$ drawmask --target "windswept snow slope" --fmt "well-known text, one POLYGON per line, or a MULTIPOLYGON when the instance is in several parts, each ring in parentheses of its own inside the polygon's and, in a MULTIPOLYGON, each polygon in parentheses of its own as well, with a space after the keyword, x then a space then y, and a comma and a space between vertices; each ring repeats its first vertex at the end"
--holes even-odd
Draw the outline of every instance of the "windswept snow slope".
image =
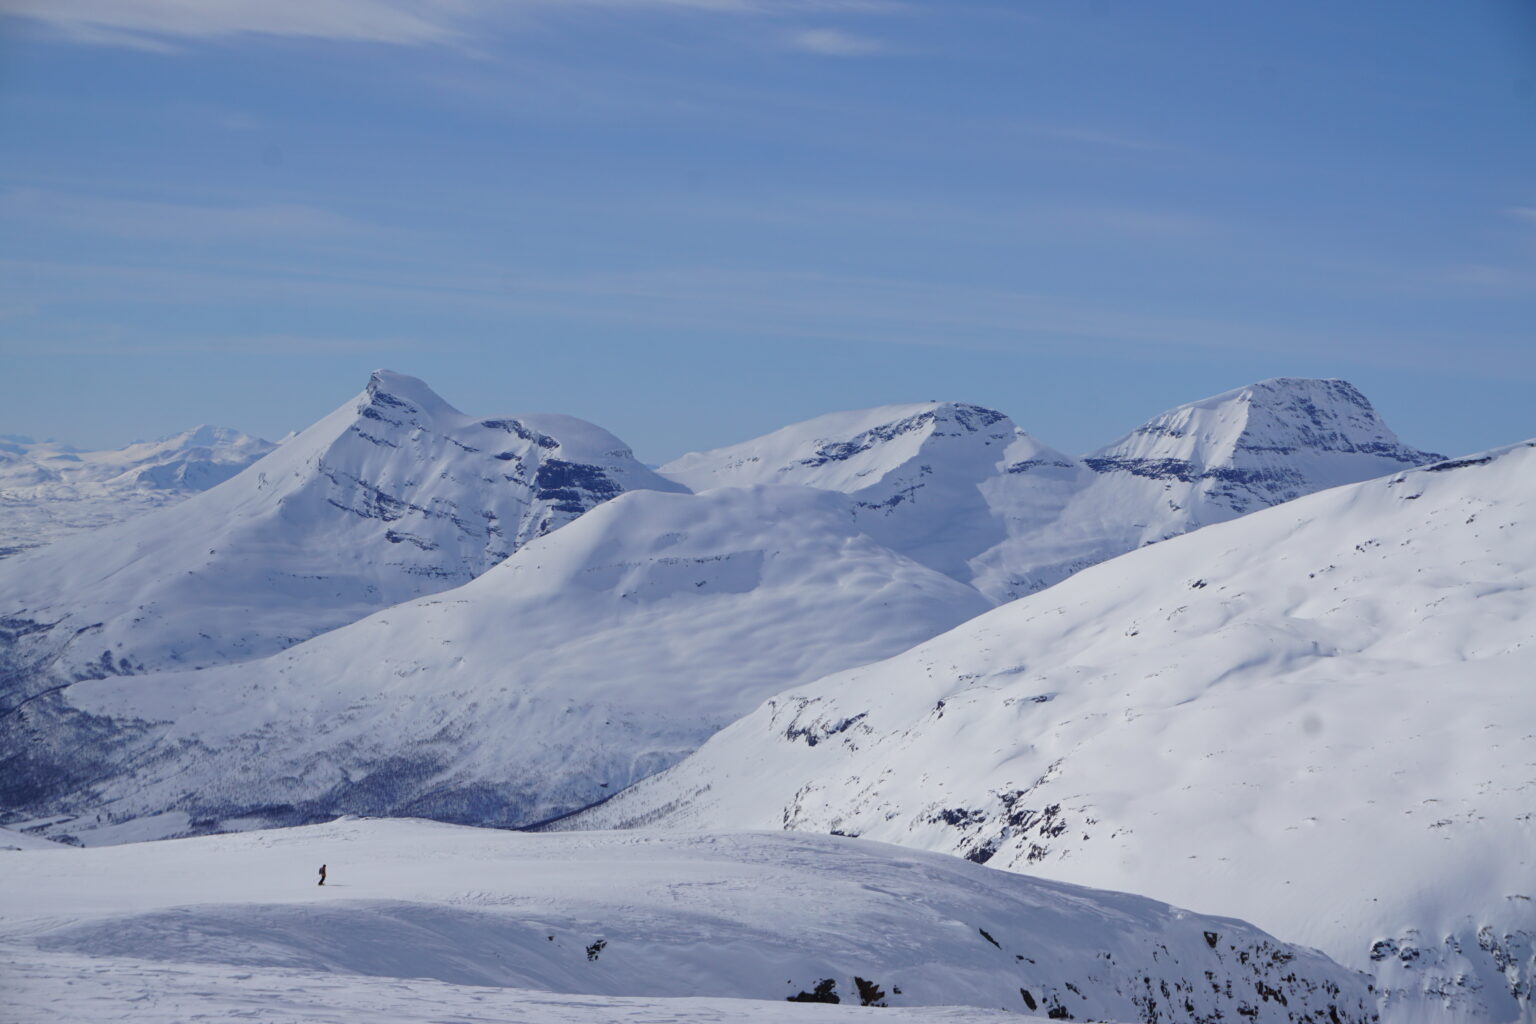
POLYGON ((477 823, 526 824, 585 806, 679 760, 711 735, 777 690, 896 653, 987 610, 976 591, 879 546, 857 530, 847 497, 806 487, 721 488, 702 495, 638 492, 622 495, 552 535, 539 539, 465 587, 393 608, 265 659, 204 670, 82 682, 39 699, 0 725, 0 804, 7 820, 35 815, 68 815, 52 829, 90 842, 119 841, 119 821, 176 811, 164 820, 169 832, 309 821, 343 812, 413 814, 477 823))
POLYGON ((720 485, 795 483, 847 492, 856 499, 859 525, 882 543, 980 590, 997 603, 1039 590, 1086 567, 1129 550, 1325 488, 1379 476, 1442 458, 1401 444, 1359 392, 1344 381, 1280 378, 1240 388, 1163 413, 1121 440, 1079 460, 1038 443, 1000 412, 958 403, 903 405, 823 416, 726 449, 685 455, 659 471, 697 491, 720 485))
POLYGON ((175 503, 228 479, 276 447, 272 443, 228 429, 204 425, 154 442, 139 442, 117 450, 85 451, 63 444, 10 437, 0 438, 0 558, 76 533, 129 519, 152 509, 175 503))
POLYGON ((1531 1021, 1536 949, 1536 441, 1318 494, 1126 555, 976 619, 907 653, 781 694, 716 736, 689 760, 567 823, 571 827, 785 828, 858 834, 1087 884, 1144 892, 1197 908, 1234 914, 1374 974, 1391 1021, 1531 1021))
MULTIPOLYGON (((105 968, 130 983, 146 960, 151 975, 169 965, 226 983, 231 966, 265 977, 282 970, 298 990, 345 981, 365 992, 406 979, 433 979, 456 1004, 490 986, 590 994, 591 1019, 623 1019, 609 997, 696 997, 782 1000, 831 978, 840 997, 857 1002, 855 976, 875 983, 892 1006, 968 1005, 1084 1019, 1160 1022, 1254 1021, 1258 1024, 1353 1024, 1374 1019, 1364 978, 1309 950, 1286 945, 1239 921, 1194 915, 1143 898, 1030 879, 944 857, 849 839, 778 834, 645 836, 634 834, 528 835, 409 821, 343 821, 321 826, 96 849, 0 853, 0 961, 56 973, 60 954, 72 956, 82 972, 105 968), (327 886, 313 884, 320 863, 330 867, 327 886)), ((146 989, 147 1010, 181 993, 146 989)), ((70 985, 54 993, 61 1006, 75 998, 70 985)), ((20 993, 36 992, 23 976, 20 993)))
POLYGON ((0 713, 43 690, 78 679, 239 661, 268 654, 392 604, 467 582, 534 537, 544 535, 618 493, 634 488, 681 489, 644 468, 614 436, 584 421, 554 415, 478 420, 455 411, 415 378, 378 371, 363 393, 234 478, 176 506, 0 561, 0 713))

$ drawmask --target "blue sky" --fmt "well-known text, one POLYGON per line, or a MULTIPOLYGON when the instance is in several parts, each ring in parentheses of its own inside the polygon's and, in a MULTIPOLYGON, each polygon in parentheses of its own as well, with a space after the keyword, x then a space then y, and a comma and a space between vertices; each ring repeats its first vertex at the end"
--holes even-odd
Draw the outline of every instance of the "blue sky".
POLYGON ((1359 385, 1407 442, 1457 453, 1536 436, 1536 18, 1526 0, 1355 0, 1351 2, 714 0, 0 0, 0 190, 0 430, 107 447, 209 421, 272 437, 304 426, 358 391, 376 365, 416 374, 471 414, 560 410, 606 425, 651 461, 738 440, 823 411, 937 397, 1000 407, 1041 440, 1074 453, 1106 443, 1158 410, 1268 376, 1340 376, 1359 385))

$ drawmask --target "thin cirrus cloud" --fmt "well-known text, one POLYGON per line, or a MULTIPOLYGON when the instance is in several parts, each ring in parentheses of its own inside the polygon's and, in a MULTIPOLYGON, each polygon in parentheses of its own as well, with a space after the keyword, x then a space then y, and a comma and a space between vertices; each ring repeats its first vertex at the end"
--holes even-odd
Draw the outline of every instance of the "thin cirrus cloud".
MULTIPOLYGON (((900 0, 508 0, 500 4, 489 0, 0 0, 0 14, 40 21, 74 42, 156 50, 175 49, 170 42, 249 34, 416 46, 451 44, 466 37, 478 24, 508 12, 596 9, 672 10, 735 15, 787 15, 824 13, 881 14, 907 9, 900 0)), ((801 49, 837 56, 874 52, 875 42, 832 30, 804 32, 797 39, 801 49)))
POLYGON ((818 55, 836 57, 862 57, 890 53, 889 47, 880 40, 835 29, 813 29, 799 32, 791 36, 791 44, 795 49, 818 55))
POLYGON ((245 33, 415 45, 447 42, 459 33, 456 26, 467 5, 451 0, 406 3, 395 0, 0 0, 0 13, 42 21, 77 42, 153 48, 164 46, 160 38, 198 39, 245 33))
POLYGON ((189 204, 78 195, 34 188, 19 188, 0 193, 0 224, 154 241, 176 241, 333 239, 377 234, 383 229, 321 208, 301 204, 279 203, 233 206, 189 204))

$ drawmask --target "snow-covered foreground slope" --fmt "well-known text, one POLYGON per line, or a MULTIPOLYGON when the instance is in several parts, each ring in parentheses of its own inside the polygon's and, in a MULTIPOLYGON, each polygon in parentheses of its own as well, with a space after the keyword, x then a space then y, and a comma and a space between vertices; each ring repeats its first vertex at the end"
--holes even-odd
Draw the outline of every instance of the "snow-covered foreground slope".
POLYGON ((0 723, 0 804, 5 818, 55 815, 50 831, 93 843, 145 836, 119 827, 127 819, 159 815, 159 835, 310 821, 343 813, 411 814, 487 824, 528 824, 589 804, 681 759, 716 731, 786 686, 889 656, 988 609, 976 591, 879 546, 856 529, 846 496, 806 487, 721 488, 704 495, 637 492, 622 495, 455 590, 389 609, 268 658, 203 670, 84 681, 41 698, 0 723))
POLYGON ((0 561, 0 713, 36 692, 80 678, 217 664, 268 654, 387 606, 466 582, 520 547, 623 491, 634 488, 681 489, 644 468, 614 436, 588 423, 555 414, 480 421, 455 411, 418 380, 382 371, 374 374, 363 393, 235 477, 173 507, 0 561))
POLYGON ((152 509, 179 502, 230 478, 275 447, 272 443, 228 429, 204 425, 154 442, 139 442, 116 450, 84 451, 64 444, 11 437, 0 438, 0 558, 80 532, 133 518, 152 509))
MULTIPOLYGON (((172 967, 227 1004, 249 983, 291 986, 279 1005, 286 1010, 312 990, 335 1006, 349 988, 362 998, 341 1020, 362 1020, 367 1007, 400 990, 408 1006, 432 995, 488 1015, 503 1007, 517 1018, 518 993, 489 991, 494 987, 587 995, 588 1020, 625 1019, 635 1005, 612 997, 644 997, 665 1021, 674 1010, 654 1000, 704 996, 713 1002, 680 1004, 677 1019, 739 1019, 708 1016, 725 999, 767 1000, 779 1005, 759 1019, 843 1019, 832 1013, 780 1014, 786 999, 829 978, 842 1000, 857 1003, 860 977, 894 1007, 968 1005, 1084 1020, 1154 1021, 1361 1022, 1374 1019, 1364 978, 1309 950, 1286 945, 1239 921, 1193 915, 1147 899, 1026 878, 944 857, 855 840, 780 834, 663 835, 615 834, 531 835, 409 821, 340 821, 328 825, 104 848, 0 853, 0 960, 17 973, 0 1005, 17 1000, 95 1019, 84 1000, 112 990, 134 992, 147 1019, 165 1019, 167 1004, 188 998, 187 987, 152 983, 172 967), (322 862, 330 873, 325 888, 313 884, 322 862)), ((568 1000, 534 1000, 557 1020, 568 1000)))
POLYGON ((1374 975, 1392 1021, 1532 1020, 1536 942, 1536 441, 1318 494, 1126 555, 979 618, 897 657, 783 693, 715 737, 693 757, 567 823, 572 827, 631 825, 839 830, 1087 884, 1145 892, 1199 909, 1234 914, 1374 975))
POLYGON ((1086 567, 1129 550, 1325 488, 1375 477, 1442 458, 1401 444, 1358 391, 1344 381, 1280 378, 1234 390, 1163 413, 1119 441, 1079 460, 1033 440, 1002 413, 959 403, 921 403, 826 415, 735 446, 682 456, 659 471, 697 491, 716 486, 791 483, 843 491, 855 497, 859 525, 883 544, 979 589, 996 603, 1039 590, 1086 567))

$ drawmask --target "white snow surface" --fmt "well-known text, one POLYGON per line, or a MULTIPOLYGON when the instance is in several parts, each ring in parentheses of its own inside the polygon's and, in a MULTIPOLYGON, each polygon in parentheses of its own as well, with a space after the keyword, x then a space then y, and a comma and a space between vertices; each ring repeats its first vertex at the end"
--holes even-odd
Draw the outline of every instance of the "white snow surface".
POLYGON ((1086 884, 1147 893, 1198 909, 1232 914, 1375 975, 1388 1021, 1532 1021, 1536 961, 1536 819, 1536 441, 1310 496, 1125 555, 994 611, 899 656, 787 691, 722 732, 682 764, 561 825, 567 827, 782 828, 848 832, 1086 884))
POLYGON ((226 428, 204 425, 153 442, 136 442, 118 450, 88 451, 57 442, 36 442, 26 438, 0 437, 0 558, 65 537, 129 519, 152 509, 176 503, 230 478, 275 447, 272 443, 226 428))
MULTIPOLYGON (((804 1006, 784 1000, 829 978, 844 1001, 857 1002, 855 976, 875 983, 893 1008, 956 1005, 1044 1014, 1059 1007, 1076 1019, 1182 1022, 1247 1019, 1259 1024, 1374 1020, 1364 979, 1312 951, 1286 945, 1237 920, 1197 916, 1144 898, 1031 879, 940 856, 857 840, 784 834, 609 834, 533 835, 406 820, 350 820, 319 826, 94 849, 0 852, 0 966, 7 974, 0 1019, 159 1021, 250 1016, 265 1020, 870 1020, 849 1007, 804 1006), (325 887, 314 884, 321 863, 329 869, 325 887)), ((995 1020, 990 1012, 890 1010, 896 1020, 995 1020)))
POLYGON ((0 827, 0 852, 8 851, 48 849, 58 849, 61 844, 43 837, 13 829, 0 827))
POLYGON ((1165 412, 1113 444, 1077 460, 1031 438, 1000 412, 953 402, 900 405, 822 416, 725 449, 684 455, 659 471, 696 491, 719 485, 794 483, 843 491, 855 497, 860 526, 882 543, 982 591, 996 603, 1040 590, 1083 568, 1135 548, 1336 485, 1368 479, 1442 458, 1401 444, 1359 392, 1345 381, 1277 377, 1165 412))
POLYGON ((268 658, 203 670, 81 681, 28 710, 29 721, 5 725, 3 748, 33 751, 34 765, 0 786, 14 814, 31 772, 54 788, 44 812, 80 811, 48 827, 90 844, 122 841, 125 820, 182 811, 183 817, 161 817, 169 835, 187 831, 191 820, 290 823, 344 812, 414 814, 491 824, 528 824, 585 806, 675 762, 772 693, 835 671, 890 656, 988 609, 977 592, 876 544, 857 530, 848 497, 829 491, 784 486, 717 489, 701 495, 637 491, 622 495, 536 542, 463 587, 392 608, 268 658), (77 792, 59 794, 58 779, 79 776, 77 792), (97 723, 108 719, 120 728, 106 739, 97 723))
POLYGON ((457 412, 417 379, 378 370, 363 393, 228 481, 176 505, 0 561, 0 618, 7 622, 0 666, 22 689, 0 697, 9 708, 25 696, 76 678, 218 664, 263 656, 391 605, 467 582, 528 541, 554 530, 600 502, 631 488, 682 489, 640 465, 624 445, 603 429, 570 417, 544 414, 481 421, 457 412))

